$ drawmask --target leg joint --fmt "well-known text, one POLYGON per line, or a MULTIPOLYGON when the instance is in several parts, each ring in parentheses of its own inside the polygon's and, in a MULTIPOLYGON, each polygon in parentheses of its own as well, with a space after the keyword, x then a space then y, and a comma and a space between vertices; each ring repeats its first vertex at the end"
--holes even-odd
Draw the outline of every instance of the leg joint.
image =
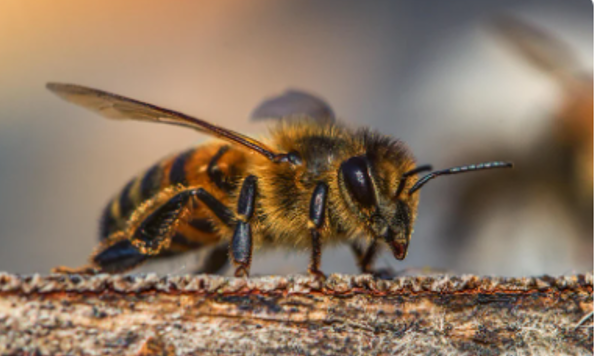
POLYGON ((220 221, 221 221, 227 226, 233 226, 235 219, 232 211, 203 188, 199 188, 194 191, 194 195, 210 209, 220 221))

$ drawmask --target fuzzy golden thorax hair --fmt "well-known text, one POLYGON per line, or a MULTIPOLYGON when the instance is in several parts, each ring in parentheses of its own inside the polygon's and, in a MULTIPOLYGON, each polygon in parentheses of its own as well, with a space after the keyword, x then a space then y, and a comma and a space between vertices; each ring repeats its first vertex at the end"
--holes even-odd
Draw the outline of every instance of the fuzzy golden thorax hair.
POLYGON ((417 179, 417 175, 410 175, 400 196, 396 196, 400 180, 405 172, 415 168, 414 159, 404 144, 392 138, 367 129, 354 130, 337 123, 322 123, 302 117, 282 122, 272 130, 269 145, 282 152, 295 152, 300 159, 300 164, 279 164, 257 157, 246 173, 258 176, 257 222, 255 230, 255 244, 262 244, 271 241, 282 244, 308 247, 310 243, 308 231, 309 223, 308 217, 312 194, 318 183, 324 182, 328 188, 328 197, 325 222, 322 231, 323 243, 339 242, 343 240, 362 237, 371 240, 380 238, 388 243, 397 259, 404 259, 417 213, 418 193, 408 196, 407 191, 417 179))

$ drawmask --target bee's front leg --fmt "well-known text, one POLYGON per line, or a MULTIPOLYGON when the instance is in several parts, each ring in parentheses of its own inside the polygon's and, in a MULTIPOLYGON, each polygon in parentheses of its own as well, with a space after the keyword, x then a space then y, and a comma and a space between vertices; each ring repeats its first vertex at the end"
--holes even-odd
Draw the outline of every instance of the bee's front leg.
POLYGON ((237 214, 238 220, 232 240, 230 251, 231 260, 236 267, 235 275, 238 277, 246 277, 249 275, 252 253, 252 235, 250 221, 254 213, 256 193, 256 186, 257 178, 251 175, 245 178, 241 189, 237 207, 237 214))
POLYGON ((369 245, 365 249, 356 241, 352 242, 351 245, 352 250, 354 253, 357 260, 358 265, 362 273, 368 274, 372 274, 374 277, 382 279, 391 279, 396 276, 396 272, 390 268, 376 269, 373 268, 375 258, 379 251, 379 244, 376 239, 371 241, 369 245))
POLYGON ((311 198, 309 216, 309 228, 312 240, 312 250, 311 261, 308 270, 309 273, 320 279, 326 279, 326 277, 320 269, 321 253, 321 230, 325 220, 325 213, 328 188, 326 184, 320 181, 316 187, 311 198))
POLYGON ((374 274, 373 268, 374 260, 376 256, 377 248, 377 242, 378 241, 374 240, 366 247, 365 251, 356 241, 351 243, 351 247, 356 257, 358 265, 360 268, 362 273, 369 273, 374 274))

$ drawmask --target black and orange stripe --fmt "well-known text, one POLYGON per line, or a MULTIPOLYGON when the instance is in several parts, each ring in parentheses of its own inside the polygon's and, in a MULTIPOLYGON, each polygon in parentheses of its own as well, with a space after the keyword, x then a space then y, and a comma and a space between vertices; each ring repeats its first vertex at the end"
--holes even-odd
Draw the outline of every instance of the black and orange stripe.
MULTIPOLYGON (((176 185, 188 187, 203 187, 226 206, 235 188, 235 182, 240 180, 230 175, 236 175, 244 170, 245 158, 243 152, 239 152, 228 145, 219 145, 204 145, 188 150, 159 162, 140 175, 129 181, 118 195, 113 198, 104 209, 100 222, 100 240, 106 240, 113 234, 124 230, 131 216, 142 203, 152 198, 165 188, 176 185)), ((215 243, 219 241, 217 223, 223 218, 203 207, 199 207, 192 213, 188 222, 179 225, 173 238, 169 251, 164 251, 164 255, 170 255, 215 243)))

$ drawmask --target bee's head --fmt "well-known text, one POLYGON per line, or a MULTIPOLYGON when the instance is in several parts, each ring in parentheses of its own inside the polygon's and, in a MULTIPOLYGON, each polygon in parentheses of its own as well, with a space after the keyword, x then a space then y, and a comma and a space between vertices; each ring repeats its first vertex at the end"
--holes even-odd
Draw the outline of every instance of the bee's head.
POLYGON ((373 238, 385 240, 396 258, 402 261, 406 256, 416 216, 418 201, 418 190, 430 180, 438 176, 491 168, 512 167, 512 163, 494 162, 451 168, 430 173, 418 180, 417 173, 432 170, 431 166, 427 165, 414 168, 414 161, 402 156, 399 162, 389 160, 396 158, 389 155, 372 157, 365 154, 351 157, 343 162, 340 167, 338 177, 340 190, 348 208, 357 218, 359 230, 363 231, 373 238))
MULTIPOLYGON (((417 194, 413 195, 396 196, 395 193, 400 181, 390 182, 389 177, 396 176, 397 166, 393 165, 385 165, 377 159, 364 155, 350 157, 341 164, 338 176, 340 189, 345 202, 352 214, 356 215, 359 229, 374 239, 382 239, 387 243, 396 258, 401 260, 406 257, 408 247, 416 216, 418 199, 417 194)), ((403 180, 403 187, 407 180, 403 180)))

